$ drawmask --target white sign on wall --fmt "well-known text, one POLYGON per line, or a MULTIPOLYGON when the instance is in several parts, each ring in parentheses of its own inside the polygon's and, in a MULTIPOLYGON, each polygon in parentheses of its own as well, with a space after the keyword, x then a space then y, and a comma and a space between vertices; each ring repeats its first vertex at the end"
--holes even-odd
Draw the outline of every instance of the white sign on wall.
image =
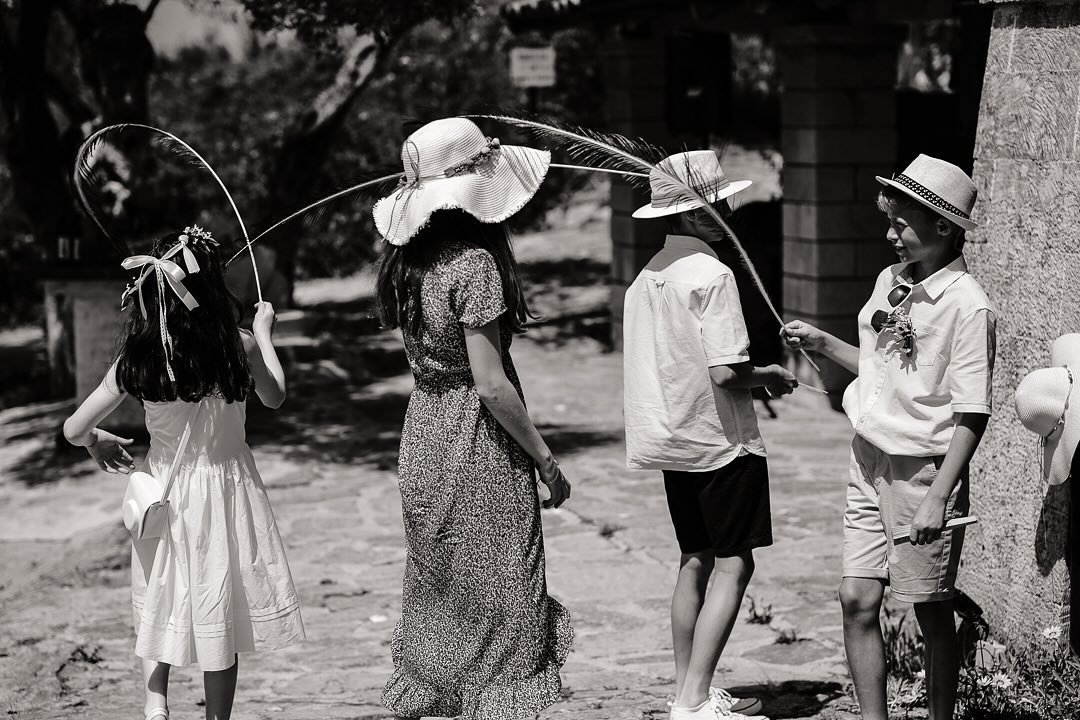
POLYGON ((510 69, 511 81, 515 86, 524 88, 535 87, 550 87, 556 84, 555 65, 556 54, 552 46, 538 48, 534 47, 519 47, 511 49, 510 56, 510 69))

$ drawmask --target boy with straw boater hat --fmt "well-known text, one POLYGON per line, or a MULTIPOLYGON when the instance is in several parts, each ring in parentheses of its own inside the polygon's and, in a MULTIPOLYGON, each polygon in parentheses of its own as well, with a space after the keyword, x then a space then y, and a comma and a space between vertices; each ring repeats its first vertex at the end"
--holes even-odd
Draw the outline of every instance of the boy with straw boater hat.
POLYGON ((976 199, 975 184, 958 166, 922 154, 893 179, 882 178, 878 206, 890 221, 886 237, 901 261, 880 273, 869 300, 858 315, 858 348, 799 320, 783 328, 789 346, 821 353, 858 375, 844 394, 844 407, 855 428, 844 522, 843 575, 840 590, 847 657, 863 719, 887 720, 885 649, 878 619, 886 583, 894 598, 912 603, 925 640, 925 667, 931 720, 948 720, 953 717, 960 660, 953 614, 954 585, 963 542, 963 529, 945 530, 945 523, 968 510, 968 466, 986 428, 992 406, 991 385, 995 351, 995 313, 983 289, 967 269, 962 252, 966 231, 978 226, 969 218, 976 199))
POLYGON ((668 232, 664 248, 649 262, 626 292, 624 307, 624 400, 628 468, 662 471, 670 513, 682 555, 671 610, 677 681, 672 720, 715 720, 719 718, 743 718, 761 709, 760 701, 736 698, 710 685, 718 661, 731 632, 754 567, 752 550, 772 543, 766 450, 759 432, 751 388, 764 387, 774 395, 789 394, 797 384, 793 375, 779 366, 753 367, 748 354, 749 341, 733 272, 720 261, 708 242, 724 240, 724 234, 698 199, 676 190, 662 171, 675 174, 725 217, 732 213, 726 199, 750 185, 750 181, 728 181, 714 151, 691 151, 668 157, 650 174, 651 202, 634 213, 635 218, 667 218, 668 232), (714 577, 711 590, 706 594, 710 576, 714 577))

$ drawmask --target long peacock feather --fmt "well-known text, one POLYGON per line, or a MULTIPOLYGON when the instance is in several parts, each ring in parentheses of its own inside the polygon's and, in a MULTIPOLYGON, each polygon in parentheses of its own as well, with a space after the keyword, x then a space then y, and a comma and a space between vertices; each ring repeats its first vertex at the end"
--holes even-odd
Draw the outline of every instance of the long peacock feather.
POLYGON ((245 241, 245 246, 252 255, 252 266, 258 298, 262 301, 261 286, 246 226, 233 198, 221 178, 209 163, 187 143, 170 132, 152 126, 135 123, 110 125, 95 132, 84 141, 77 152, 73 174, 73 185, 82 208, 104 235, 117 245, 123 244, 110 234, 88 195, 88 191, 94 185, 98 164, 104 154, 114 149, 118 140, 133 133, 151 133, 151 139, 168 150, 181 160, 208 172, 223 192, 238 222, 245 241))
MULTIPOLYGON (((478 114, 464 116, 470 119, 480 118, 503 123, 529 132, 542 141, 548 141, 564 150, 573 158, 598 168, 647 174, 657 180, 662 192, 678 200, 693 200, 698 202, 734 245, 747 271, 776 321, 783 327, 784 321, 769 296, 756 268, 735 232, 708 200, 693 186, 696 182, 686 183, 660 161, 665 155, 663 150, 644 141, 634 140, 612 133, 602 133, 592 130, 551 121, 543 121, 507 115, 478 114)), ((820 373, 819 367, 803 350, 802 355, 820 373)))
POLYGON ((399 180, 405 173, 398 171, 363 181, 315 201, 292 213, 273 224, 248 241, 247 245, 226 262, 226 266, 235 260, 246 249, 250 251, 252 245, 270 233, 292 221, 299 219, 309 226, 319 223, 324 215, 329 211, 330 205, 336 201, 353 203, 354 205, 390 183, 399 180))

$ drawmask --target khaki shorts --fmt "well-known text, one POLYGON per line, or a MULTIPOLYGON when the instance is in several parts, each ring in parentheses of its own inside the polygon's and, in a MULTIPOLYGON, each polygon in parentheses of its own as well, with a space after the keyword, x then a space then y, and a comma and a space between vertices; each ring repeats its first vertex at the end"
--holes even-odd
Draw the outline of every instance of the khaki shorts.
MULTIPOLYGON (((919 546, 906 542, 894 546, 891 536, 900 529, 909 528, 914 514, 936 477, 943 457, 889 456, 860 436, 856 436, 852 445, 847 501, 844 518, 843 577, 880 579, 890 584, 893 597, 904 602, 915 603, 947 600, 954 596, 954 588, 964 536, 964 527, 946 532, 935 543, 919 546)), ((946 519, 966 515, 969 509, 967 473, 966 469, 946 505, 946 519)))

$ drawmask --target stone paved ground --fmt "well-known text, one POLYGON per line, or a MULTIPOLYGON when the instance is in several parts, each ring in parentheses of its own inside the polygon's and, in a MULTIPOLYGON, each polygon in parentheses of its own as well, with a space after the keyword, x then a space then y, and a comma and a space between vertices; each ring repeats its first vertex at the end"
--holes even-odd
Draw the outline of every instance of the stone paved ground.
MULTIPOLYGON (((275 508, 302 601, 309 642, 280 652, 242 657, 236 719, 384 718, 379 692, 390 671, 388 642, 398 611, 404 556, 395 460, 400 421, 411 384, 400 343, 393 335, 369 333, 363 290, 370 282, 349 284, 357 298, 311 285, 302 296, 315 308, 280 328, 290 363, 290 399, 278 414, 253 410, 248 432, 275 508)), ((667 610, 678 558, 658 474, 625 470, 621 429, 621 356, 605 347, 606 251, 603 222, 521 238, 518 250, 537 305, 551 320, 514 345, 531 412, 574 483, 574 495, 564 509, 544 512, 550 592, 570 608, 578 636, 564 672, 564 700, 542 716, 580 720, 664 718, 674 679, 667 610)), ((140 706, 128 601, 126 536, 115 517, 125 478, 100 474, 79 454, 56 454, 50 436, 70 406, 54 402, 0 411, 0 507, 6 509, 0 527, 0 710, 15 718, 136 718, 140 706)), ((780 419, 761 418, 770 453, 776 544, 758 552, 758 570, 749 590, 757 605, 772 607, 772 624, 748 622, 749 600, 718 671, 717 684, 758 694, 773 718, 850 718, 836 589, 839 566, 839 521, 850 427, 817 396, 804 391, 775 405, 780 419)), ((201 679, 192 669, 175 669, 172 688, 174 720, 200 717, 201 679)))

